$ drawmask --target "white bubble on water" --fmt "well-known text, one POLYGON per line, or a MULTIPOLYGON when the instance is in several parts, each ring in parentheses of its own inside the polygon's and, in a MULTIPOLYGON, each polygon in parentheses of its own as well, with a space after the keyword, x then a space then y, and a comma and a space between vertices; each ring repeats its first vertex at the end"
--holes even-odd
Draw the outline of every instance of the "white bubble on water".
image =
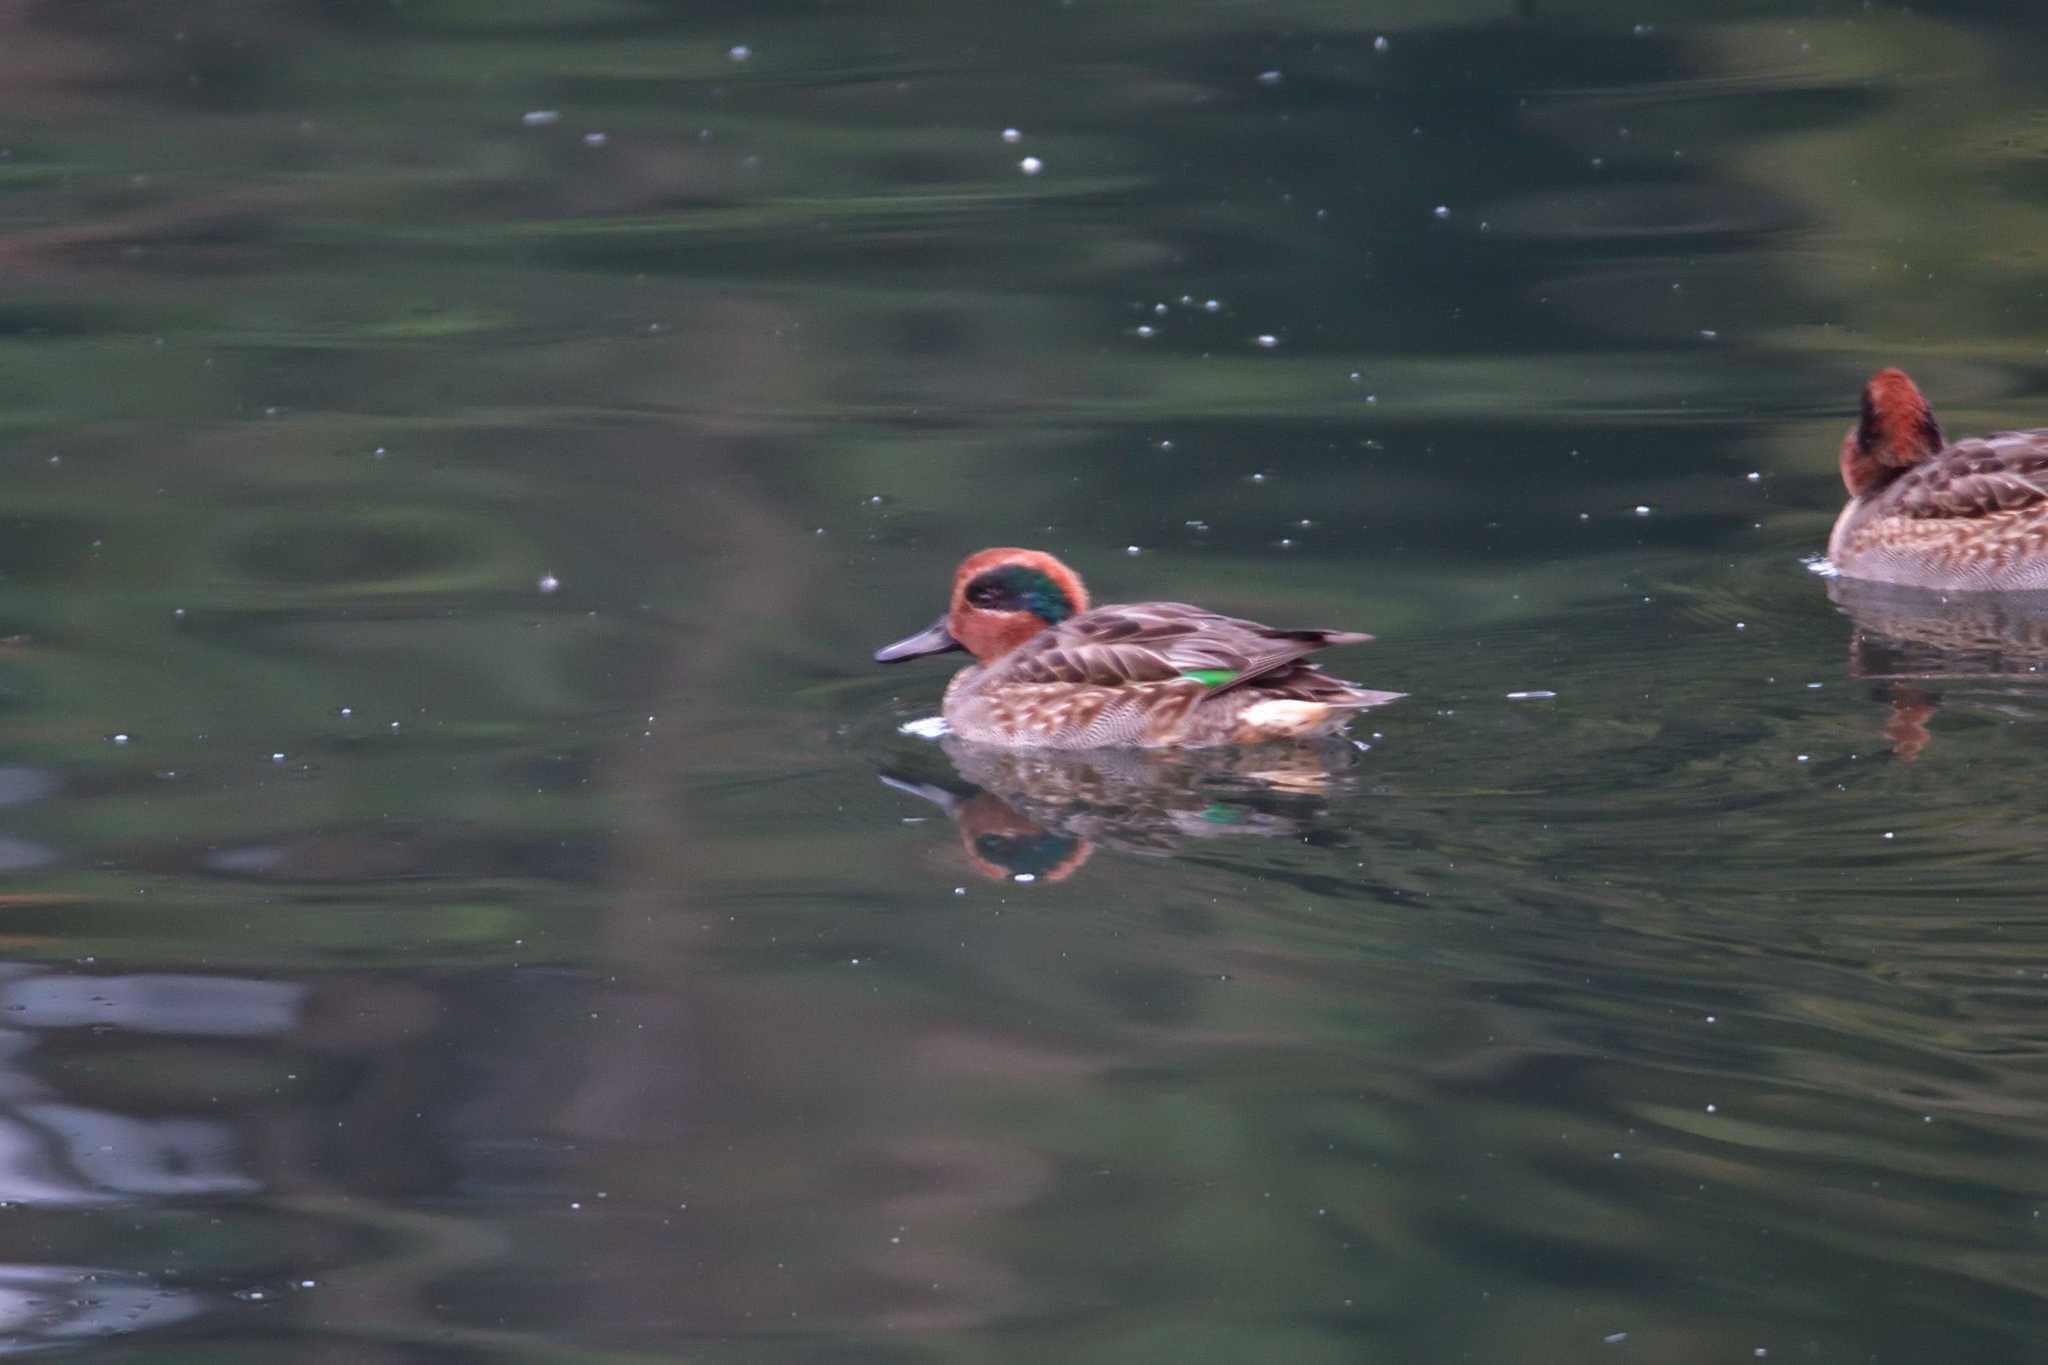
POLYGON ((1257 78, 1260 84, 1268 86, 1277 86, 1283 81, 1283 75, 1282 71, 1269 69, 1260 73, 1257 78))
POLYGON ((1447 220, 1451 212, 1448 206, 1439 204, 1431 211, 1434 217, 1439 220, 1447 220))
POLYGON ((1279 338, 1273 334, 1260 334, 1255 339, 1256 344, 1261 348, 1268 349, 1274 349, 1279 343, 1279 338))
POLYGON ((753 55, 751 47, 745 44, 736 44, 730 48, 727 55, 733 62, 744 62, 750 60, 753 55))
POLYGON ((1043 164, 1039 157, 1028 156, 1021 159, 1018 164, 1018 168, 1025 176, 1036 176, 1043 170, 1043 164))
POLYGON ((521 123, 525 126, 531 127, 550 126, 559 122, 561 116, 557 110, 533 110, 522 115, 521 123))
POLYGON ((1374 52, 1382 54, 1386 53, 1390 48, 1389 40, 1383 35, 1376 37, 1373 44, 1374 52))
POLYGON ((1000 135, 1003 142, 1010 144, 1015 144, 1021 141, 1023 134, 1016 128, 1010 127, 1002 130, 1000 135))

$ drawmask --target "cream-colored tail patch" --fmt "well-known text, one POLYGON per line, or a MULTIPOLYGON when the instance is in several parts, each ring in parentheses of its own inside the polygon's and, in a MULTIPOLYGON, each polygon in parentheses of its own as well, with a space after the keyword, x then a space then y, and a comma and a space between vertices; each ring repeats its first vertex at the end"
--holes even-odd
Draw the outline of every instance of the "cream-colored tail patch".
POLYGON ((1246 708, 1237 718, 1236 742, 1246 743, 1275 738, 1304 737, 1316 734, 1336 719, 1333 708, 1322 703, 1285 699, 1275 699, 1256 703, 1246 708))

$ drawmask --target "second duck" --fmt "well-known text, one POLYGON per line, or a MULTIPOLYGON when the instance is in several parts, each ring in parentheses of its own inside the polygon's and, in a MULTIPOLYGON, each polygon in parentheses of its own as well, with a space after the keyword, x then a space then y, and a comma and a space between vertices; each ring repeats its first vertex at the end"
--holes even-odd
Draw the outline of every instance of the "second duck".
POLYGON ((1841 576, 1938 591, 2037 590, 2048 588, 2048 429, 2003 432, 1949 442, 1920 390, 1903 371, 1882 369, 1865 387, 1859 421, 1844 437, 1839 456, 1841 475, 1851 499, 1838 517, 1828 543, 1827 557, 1841 576))

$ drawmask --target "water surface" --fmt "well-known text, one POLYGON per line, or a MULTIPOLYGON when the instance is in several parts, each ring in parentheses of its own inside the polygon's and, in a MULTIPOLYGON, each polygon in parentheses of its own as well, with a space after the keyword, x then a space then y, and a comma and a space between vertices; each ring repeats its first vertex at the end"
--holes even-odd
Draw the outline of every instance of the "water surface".
POLYGON ((1986 5, 1469 3, 669 4, 644 0, 15 6, 0 21, 0 391, 7 398, 0 578, 0 1344, 88 1361, 555 1362, 2034 1360, 2041 1357, 2048 917, 2038 899, 2047 610, 1871 596, 1807 572, 1840 499, 1832 451, 1870 369, 1909 365, 1954 432, 2043 424, 2044 21, 1986 5), (1325 747, 1190 758, 987 756, 904 731, 937 709, 943 663, 874 670, 868 652, 929 620, 962 553, 1009 542, 1058 552, 1107 600, 1182 597, 1276 622, 1374 631, 1332 667, 1407 696, 1325 747))

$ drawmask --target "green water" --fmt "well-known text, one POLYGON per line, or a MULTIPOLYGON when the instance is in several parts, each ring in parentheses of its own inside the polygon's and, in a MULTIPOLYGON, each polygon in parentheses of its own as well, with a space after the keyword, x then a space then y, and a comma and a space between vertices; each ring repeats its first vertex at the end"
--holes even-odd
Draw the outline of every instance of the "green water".
POLYGON ((733 1362, 2013 1362, 2048 1358, 2048 906, 2041 902, 2048 608, 1871 599, 1807 571, 1841 499, 1833 452, 1865 374, 1906 364, 1954 433, 2047 424, 2048 15, 1983 3, 1038 2, 696 4, 627 0, 226 0, 150 5, 30 0, 0 15, 0 1345, 96 1362, 733 1362), (1152 760, 989 755, 924 738, 949 661, 873 667, 870 651, 931 621, 958 558, 989 543, 1046 547, 1109 601, 1164 597, 1379 638, 1329 656, 1345 677, 1410 694, 1323 748, 1152 760))

